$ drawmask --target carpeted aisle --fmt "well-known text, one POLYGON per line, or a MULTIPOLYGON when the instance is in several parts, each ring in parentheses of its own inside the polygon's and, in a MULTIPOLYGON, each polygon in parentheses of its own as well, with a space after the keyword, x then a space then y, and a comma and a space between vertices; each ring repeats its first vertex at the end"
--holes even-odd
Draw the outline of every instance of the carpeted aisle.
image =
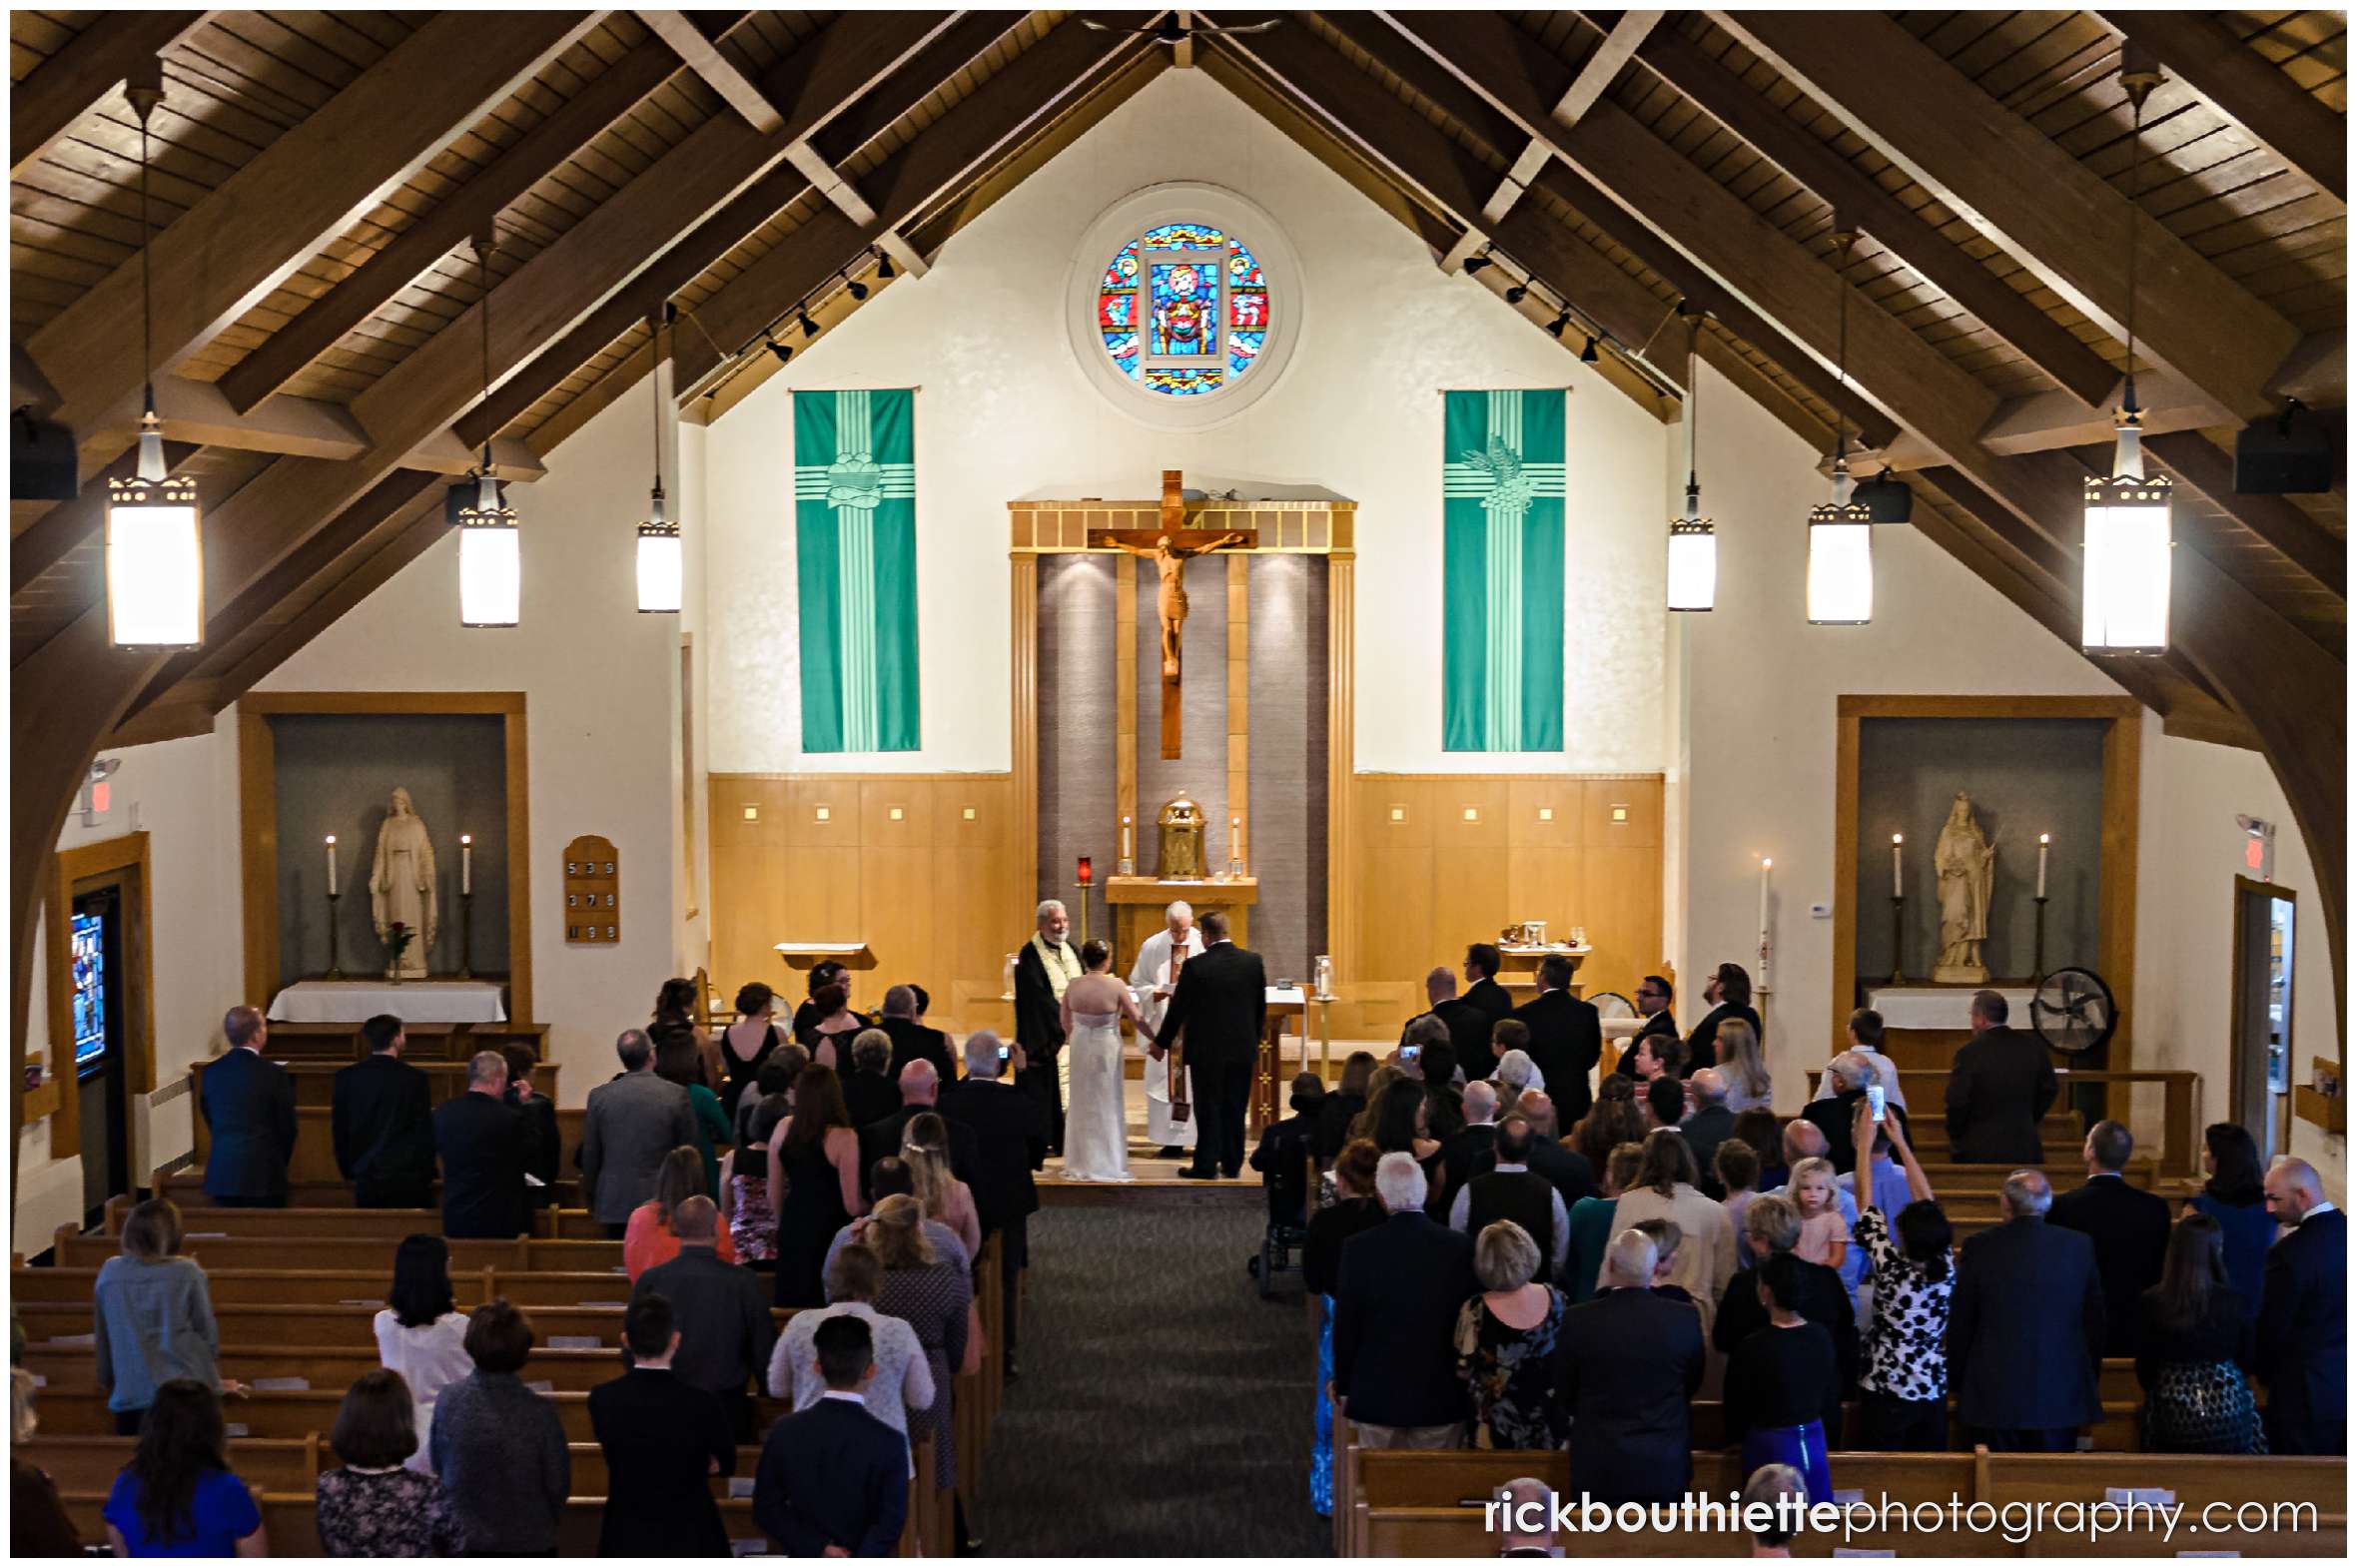
POLYGON ((989 1555, 1096 1556, 1325 1555, 1331 1550, 1328 1529, 1307 1504, 1314 1360, 1297 1274, 1284 1275, 1276 1299, 1263 1301, 1243 1265, 1260 1240, 1264 1209, 1250 1208, 1061 1207, 1032 1218, 1031 1277, 1018 1380, 1009 1385, 982 1477, 975 1527, 989 1555))

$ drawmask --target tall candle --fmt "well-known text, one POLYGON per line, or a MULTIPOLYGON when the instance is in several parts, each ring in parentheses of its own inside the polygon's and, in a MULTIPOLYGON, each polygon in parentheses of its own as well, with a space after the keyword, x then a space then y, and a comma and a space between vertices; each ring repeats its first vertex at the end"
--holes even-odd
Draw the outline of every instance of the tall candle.
POLYGON ((471 895, 471 834, 461 834, 460 842, 461 854, 461 895, 471 895))
POLYGON ((2046 897, 2047 885, 2047 870, 2049 843, 2050 835, 2041 833, 2039 837, 2035 897, 2042 899, 2046 897))
POLYGON ((1240 866, 1240 817, 1231 817, 1230 828, 1230 861, 1240 866))
POLYGON ((1893 897, 1899 898, 1904 896, 1903 857, 1903 834, 1894 833, 1892 837, 1894 882, 1893 897))
POLYGON ((325 839, 327 866, 327 891, 332 898, 339 893, 336 847, 337 841, 336 835, 330 834, 325 839))
POLYGON ((1761 862, 1759 921, 1762 949, 1766 948, 1769 926, 1770 873, 1773 863, 1772 859, 1763 858, 1761 862))
POLYGON ((1126 861, 1134 858, 1132 834, 1132 817, 1125 815, 1122 820, 1121 858, 1126 861))

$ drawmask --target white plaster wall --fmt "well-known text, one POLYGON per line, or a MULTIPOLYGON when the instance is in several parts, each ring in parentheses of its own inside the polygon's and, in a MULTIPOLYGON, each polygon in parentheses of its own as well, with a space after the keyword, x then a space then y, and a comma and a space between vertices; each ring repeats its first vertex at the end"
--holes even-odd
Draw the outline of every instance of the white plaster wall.
MULTIPOLYGON (((2291 1082, 2306 1083, 2311 1058, 2339 1055, 2339 1009, 2313 865, 2284 798, 2263 758, 2251 752, 2161 735, 2158 716, 2146 715, 2141 809, 2136 981, 2136 1052, 2140 1066, 2192 1068, 2205 1074, 2199 1114, 2204 1122, 2226 1119, 2230 1098, 2234 878, 2247 873, 2238 813, 2277 823, 2273 882, 2298 894, 2294 945, 2291 1082)), ((2346 1140, 2293 1119, 2290 1151, 2315 1165, 2336 1202, 2346 1194, 2346 1140)))
MULTIPOLYGON (((650 422, 644 385, 622 395, 549 454, 547 476, 512 493, 522 517, 522 624, 512 629, 463 628, 457 620, 456 538, 441 539, 264 681, 263 690, 521 690, 526 696, 534 1012, 550 1029, 550 1054, 562 1067, 559 1104, 575 1107, 613 1072, 612 1043, 618 1032, 647 1020, 657 986, 681 957, 678 914, 678 617, 636 612, 633 531, 644 514, 652 468, 650 422), (562 847, 586 832, 608 836, 617 848, 624 905, 621 942, 614 946, 569 946, 563 941, 562 847)), ((459 824, 430 824, 437 835, 453 841, 459 824)), ((221 832, 235 836, 235 810, 224 809, 221 832)))
MULTIPOLYGON (((1704 368, 1701 469, 1705 512, 1716 516, 1720 541, 1719 597, 1713 613, 1672 617, 1669 666, 1686 690, 1683 758, 1683 887, 1674 882, 1667 908, 1685 910, 1683 939, 1671 942, 1681 973, 1697 988, 1712 966, 1729 958, 1756 968, 1760 856, 1772 856, 1770 1021, 1780 1104, 1799 1104, 1808 1074, 1825 1060, 1839 1023, 1830 1007, 1833 920, 1811 918, 1809 906, 1847 896, 1833 870, 1836 698, 1843 693, 2113 694, 2119 689, 2076 653, 1911 527, 1878 529, 1876 620, 1867 627, 1811 627, 1803 611, 1806 512, 1826 493, 1810 447, 1704 368)), ((2315 886, 2304 847, 2266 762, 2255 753, 2161 735, 2158 716, 2146 714, 2141 768, 2133 1066, 2203 1071, 2203 1119, 2225 1116, 2232 880, 2242 862, 2236 812, 2278 821, 2277 880, 2304 893, 2315 886)), ((2305 906, 2295 966, 2295 1072, 2304 1077, 2307 1057, 2337 1051, 2337 1007, 2322 920, 2305 906)), ((2340 1190, 2344 1143, 2299 1126, 2294 1144, 2340 1190)), ((1681 1017, 1699 1016, 1699 990, 1682 999, 1681 1017)))
POLYGON ((930 278, 895 284, 714 423, 705 434, 710 574, 713 770, 995 770, 1010 767, 1007 501, 1048 491, 1124 498, 1157 494, 1159 470, 1321 484, 1359 501, 1356 766, 1365 771, 1652 770, 1662 766, 1662 455, 1669 431, 1471 279, 1442 277, 1422 243, 1199 72, 1168 72, 950 241, 930 278), (1196 432, 1160 432, 1128 418, 1087 383, 1067 344, 1065 280, 1082 233, 1111 203, 1145 185, 1182 179, 1224 185, 1276 215, 1301 259, 1308 314, 1283 382, 1224 426, 1196 432), (1566 751, 1558 755, 1451 754, 1440 750, 1439 502, 1442 389, 1570 386, 1566 751), (916 386, 922 752, 807 756, 801 752, 791 476, 791 390, 916 386))
MULTIPOLYGON (((193 1148, 193 1103, 187 1091, 186 1068, 220 1050, 222 1015, 239 1001, 242 910, 235 835, 237 816, 234 749, 225 724, 213 734, 106 753, 119 761, 109 812, 89 827, 73 814, 57 842, 63 850, 146 831, 149 835, 157 1076, 155 1095, 134 1097, 131 1115, 134 1176, 175 1160, 193 1148)), ((19 1150, 15 1245, 37 1251, 57 1225, 81 1218, 81 1160, 52 1161, 47 1123, 26 1131, 19 1150)), ((29 999, 27 1042, 59 1072, 70 1045, 55 1047, 47 1011, 46 979, 39 978, 29 999)), ((33 974, 45 978, 47 932, 43 931, 33 974)))

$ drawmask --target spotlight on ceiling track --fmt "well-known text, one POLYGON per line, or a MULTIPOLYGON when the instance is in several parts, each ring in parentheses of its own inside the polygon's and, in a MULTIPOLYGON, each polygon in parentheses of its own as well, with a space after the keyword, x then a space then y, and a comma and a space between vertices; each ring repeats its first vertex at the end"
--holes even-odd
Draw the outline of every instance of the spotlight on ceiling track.
POLYGON ((1463 263, 1463 269, 1467 275, 1473 275, 1492 265, 1492 259, 1486 253, 1467 257, 1463 263))
POLYGON ((798 305, 796 309, 796 322, 806 339, 815 338, 819 331, 818 325, 808 315, 806 305, 798 305))
POLYGON ((1580 357, 1581 363, 1592 365, 1599 363, 1598 340, 1592 335, 1587 337, 1580 357))
POLYGON ((790 346, 780 344, 772 337, 765 334, 763 344, 782 366, 790 362, 794 352, 790 346))

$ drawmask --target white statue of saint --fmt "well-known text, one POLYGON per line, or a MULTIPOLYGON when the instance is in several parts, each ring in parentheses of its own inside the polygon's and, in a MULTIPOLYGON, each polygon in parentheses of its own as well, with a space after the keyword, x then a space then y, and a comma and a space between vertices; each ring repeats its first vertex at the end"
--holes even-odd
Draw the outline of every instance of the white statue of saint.
MULTIPOLYGON (((1200 933, 1193 928, 1191 907, 1181 900, 1167 907, 1166 928, 1145 940, 1129 979, 1146 1027, 1141 1043, 1150 1043, 1154 1032, 1160 1027, 1176 985, 1178 966, 1205 949, 1200 933)), ((1193 1138, 1193 1122, 1173 1120, 1168 1063, 1149 1054, 1143 1071, 1148 1113, 1148 1138, 1166 1158, 1177 1158, 1193 1138)), ((1190 1071, 1185 1082, 1187 1104, 1193 1101, 1190 1071)))
POLYGON ((1985 985, 1990 976, 1981 959, 1980 944, 1986 937, 1993 872, 1994 844, 1984 839, 1972 817, 1968 797, 1960 790, 1938 838, 1934 852, 1941 911, 1941 945, 1934 980, 1940 984, 1985 985))
POLYGON ((392 926, 399 924, 410 933, 410 940, 396 959, 389 957, 387 979, 421 979, 427 975, 427 954, 439 924, 434 852, 425 824, 414 812, 407 790, 396 787, 392 793, 390 811, 380 830, 370 877, 374 929, 380 941, 390 943, 392 926))

